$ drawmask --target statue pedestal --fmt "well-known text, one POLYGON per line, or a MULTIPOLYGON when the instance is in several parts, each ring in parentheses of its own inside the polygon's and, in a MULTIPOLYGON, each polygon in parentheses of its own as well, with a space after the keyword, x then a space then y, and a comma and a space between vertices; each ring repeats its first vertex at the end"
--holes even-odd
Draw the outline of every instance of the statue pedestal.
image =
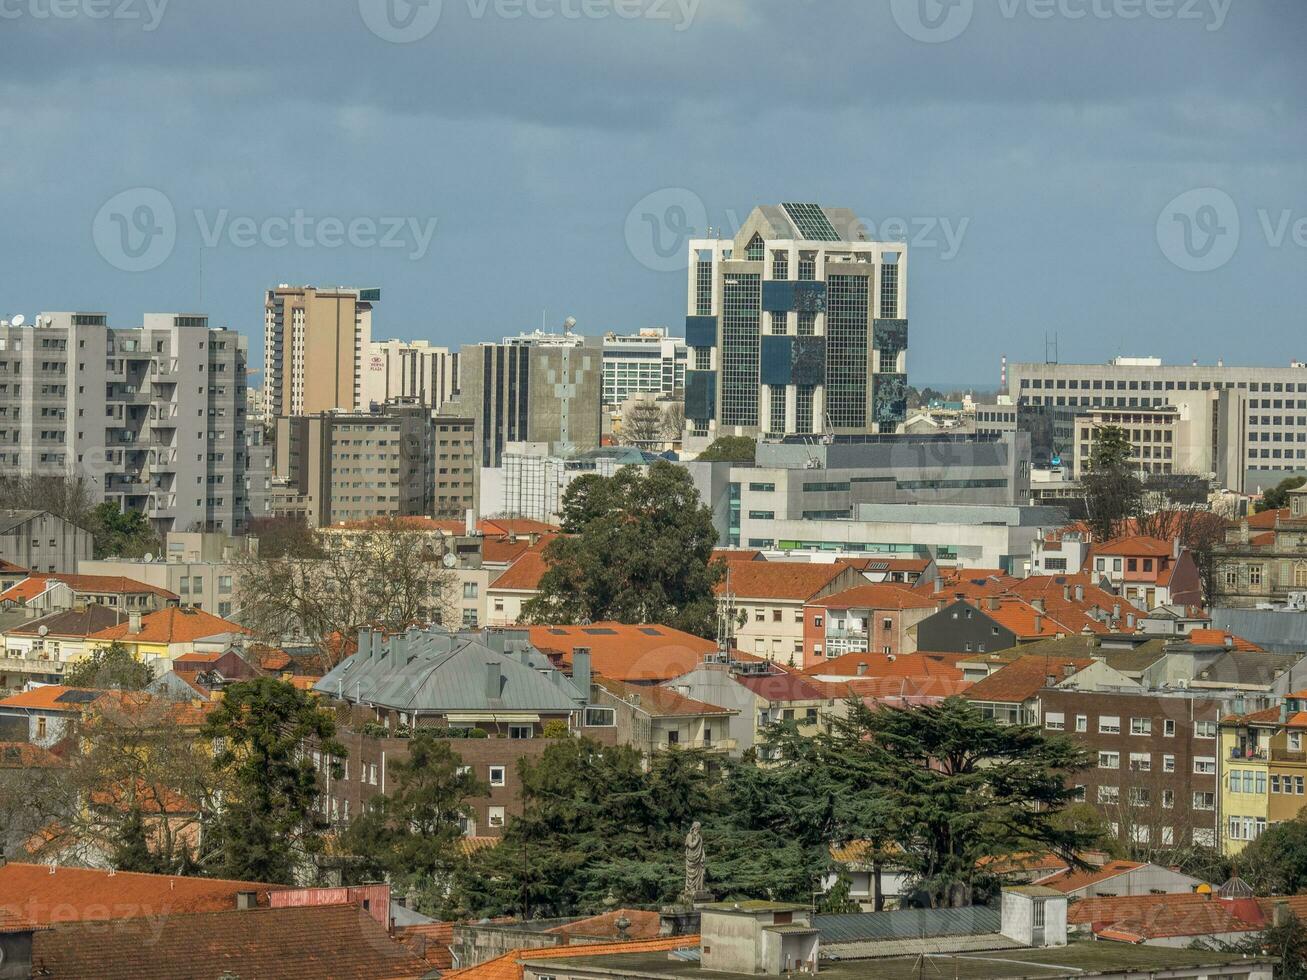
POLYGON ((700 912, 694 907, 682 904, 671 906, 665 906, 660 909, 660 937, 688 936, 698 934, 700 926, 700 912))

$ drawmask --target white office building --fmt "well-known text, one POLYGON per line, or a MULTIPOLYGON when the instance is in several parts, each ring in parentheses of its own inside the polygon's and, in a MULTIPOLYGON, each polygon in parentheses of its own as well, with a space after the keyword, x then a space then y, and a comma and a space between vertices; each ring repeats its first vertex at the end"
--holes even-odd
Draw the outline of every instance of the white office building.
POLYGON ((458 352, 423 341, 391 340, 371 342, 362 366, 362 408, 366 411, 371 404, 381 405, 393 399, 406 399, 436 411, 453 398, 458 378, 458 352))
POLYGON ((669 336, 666 328, 643 328, 635 334, 621 335, 612 332, 605 334, 603 341, 603 403, 606 408, 618 408, 634 395, 645 393, 669 397, 684 390, 688 351, 684 338, 669 336))

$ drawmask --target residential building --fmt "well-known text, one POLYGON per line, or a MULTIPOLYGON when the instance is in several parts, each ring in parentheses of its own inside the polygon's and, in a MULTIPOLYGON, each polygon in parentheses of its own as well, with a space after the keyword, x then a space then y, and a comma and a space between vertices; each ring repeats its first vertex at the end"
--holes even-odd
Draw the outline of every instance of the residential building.
POLYGON ((23 687, 30 682, 50 684, 59 682, 66 664, 76 662, 89 654, 88 637, 100 631, 117 625, 128 618, 127 612, 94 603, 78 608, 52 613, 6 629, 0 639, 3 644, 3 665, 0 669, 0 687, 12 690, 23 687))
POLYGON ((579 451, 564 455, 552 450, 548 444, 510 443, 505 447, 499 467, 480 469, 480 504, 482 516, 508 514, 552 524, 560 523, 563 497, 573 480, 586 475, 612 476, 621 469, 632 466, 644 469, 666 457, 632 447, 603 447, 579 451))
MULTIPOLYGON (((653 624, 631 625, 600 621, 591 625, 533 626, 527 628, 532 646, 561 667, 575 671, 574 657, 577 651, 585 651, 595 676, 628 684, 644 686, 662 683, 684 675, 715 654, 717 646, 713 641, 662 625, 653 624)), ((696 695, 686 695, 711 705, 722 704, 696 695)))
POLYGON ((725 579, 717 586, 718 598, 724 614, 735 622, 734 641, 740 649, 772 661, 800 664, 805 660, 805 609, 812 602, 868 583, 856 567, 840 562, 834 563, 729 561, 725 579))
POLYGON ((916 635, 910 628, 937 611, 938 600, 931 594, 900 585, 866 583, 804 604, 803 663, 806 668, 850 653, 874 652, 882 656, 893 656, 916 652, 916 635))
POLYGON ((1129 536, 1093 546, 1090 566, 1096 576, 1109 582, 1116 592, 1141 609, 1150 610, 1158 606, 1175 604, 1185 606, 1202 604, 1201 580, 1192 555, 1181 547, 1179 540, 1172 542, 1144 536, 1129 536))
POLYGON ((916 649, 920 652, 945 653, 992 653, 1043 640, 1109 633, 1108 623, 1093 618, 1083 609, 1071 602, 1056 610, 1050 610, 1046 599, 1038 597, 1028 600, 1014 594, 996 592, 974 600, 956 598, 916 624, 916 649))
POLYGON ((647 756, 657 751, 678 747, 720 753, 733 753, 738 746, 728 734, 734 710, 704 703, 682 695, 673 689, 651 685, 639 685, 595 675, 593 683, 592 701, 596 708, 614 709, 615 733, 618 742, 638 749, 647 756))
MULTIPOLYGON (((1114 834, 1124 841, 1145 847, 1216 846, 1220 782, 1216 731, 1223 707, 1220 697, 1184 691, 1141 691, 1078 690, 1055 686, 1042 692, 1042 726, 1050 733, 1066 733, 1087 750, 1093 763, 1073 777, 1078 800, 1096 807, 1110 823, 1114 834)), ((1116 894, 1131 894, 1117 880, 1109 889, 1116 894)))
POLYGON ((94 603, 126 611, 146 612, 177 604, 180 597, 169 590, 119 575, 77 574, 32 575, 0 595, 0 609, 12 605, 43 613, 72 609, 77 606, 94 603))
POLYGON ((547 443, 564 454, 597 447, 601 444, 602 349, 597 339, 586 339, 581 343, 535 343, 529 335, 499 342, 463 346, 459 356, 459 395, 443 409, 448 414, 477 420, 477 463, 479 467, 500 467, 506 444, 514 442, 547 443))
POLYGON ((286 481, 307 499, 310 526, 327 526, 338 522, 367 520, 375 518, 430 515, 434 506, 436 466, 435 451, 435 424, 431 412, 419 404, 394 401, 367 412, 333 412, 277 418, 276 475, 286 481))
POLYGON ((486 599, 483 623, 493 627, 517 625, 521 621, 523 606, 537 595, 541 580, 548 567, 543 555, 543 546, 534 546, 522 554, 489 583, 485 591, 486 599))
POLYGON ((1088 473, 1096 450, 1096 443, 1104 429, 1118 429, 1124 432, 1130 448, 1129 463, 1138 474, 1212 474, 1210 446, 1205 447, 1193 439, 1189 432, 1188 402, 1181 407, 1172 405, 1144 408, 1094 408, 1076 417, 1072 458, 1072 476, 1081 477, 1088 473))
POLYGON ((469 510, 480 514, 478 479, 476 428, 476 418, 439 415, 433 419, 435 477, 434 481, 432 515, 439 519, 463 519, 469 510))
POLYGON ((0 594, 8 590, 31 575, 31 570, 0 558, 0 594))
POLYGON ((1147 862, 1112 860, 1088 869, 1064 869, 1034 880, 1033 884, 1060 892, 1073 902, 1094 898, 1146 895, 1152 896, 1191 893, 1209 883, 1174 869, 1147 862))
POLYGON ((603 335, 603 406, 610 409, 620 406, 639 392, 671 397, 684 391, 688 354, 685 338, 669 336, 669 332, 665 327, 642 328, 637 333, 626 335, 610 332, 603 335))
POLYGON ((1307 802, 1305 791, 1307 784, 1307 690, 1297 690, 1265 709, 1235 711, 1220 720, 1220 754, 1222 769, 1220 808, 1222 816, 1220 842, 1223 854, 1236 854, 1272 825, 1296 818, 1307 802))
POLYGON ((66 687, 58 684, 50 684, 33 687, 0 700, 0 728, 4 741, 24 741, 45 748, 55 745, 71 732, 74 725, 95 702, 107 692, 66 687))
POLYGON ((372 307, 380 298, 380 289, 338 288, 330 289, 283 284, 267 291, 265 299, 264 368, 265 418, 316 414, 333 410, 366 411, 363 387, 364 361, 370 355, 372 307))
POLYGON ((1077 932, 1103 940, 1153 947, 1190 948, 1196 942, 1238 945, 1275 924, 1284 925, 1292 914, 1300 917, 1307 912, 1307 905, 1302 896, 1251 897, 1247 884, 1236 878, 1212 891, 1143 894, 1086 898, 1072 903, 1067 922, 1077 932))
POLYGON ((89 652, 115 644, 126 647, 137 660, 153 664, 157 671, 170 669, 175 660, 185 654, 194 653, 198 646, 209 644, 227 647, 237 638, 249 634, 248 629, 197 608, 170 607, 146 614, 130 613, 126 621, 92 634, 86 639, 89 652))
POLYGON ((458 353, 422 340, 408 342, 392 339, 385 341, 373 341, 368 346, 362 372, 362 398, 359 408, 365 410, 372 404, 380 405, 393 400, 410 401, 436 411, 454 397, 458 380, 458 353))
POLYGON ((692 357, 686 376, 687 449, 695 450, 724 435, 781 436, 792 434, 895 432, 906 418, 907 284, 907 249, 903 243, 875 243, 852 210, 799 203, 755 207, 733 239, 694 239, 689 242, 686 339, 692 357))
POLYGON ((237 539, 218 534, 193 534, 174 532, 167 536, 163 553, 149 560, 116 558, 81 562, 82 572, 98 576, 118 575, 173 593, 179 605, 201 609, 228 620, 238 617, 239 560, 250 546, 250 539, 237 539))
POLYGON ((80 560, 92 558, 94 542, 91 532, 48 512, 33 510, 0 510, 0 561, 34 573, 77 572, 80 560))
POLYGON ((1289 475, 1307 475, 1307 365, 1294 360, 1288 367, 1254 367, 1165 365, 1158 357, 1119 357, 1106 364, 1016 363, 1008 367, 1008 394, 1020 404, 1067 407, 1087 412, 1093 409, 1151 409, 1173 406, 1187 413, 1187 440, 1173 444, 1173 460, 1190 459, 1198 473, 1211 473, 1225 487, 1240 492, 1253 492, 1256 488, 1270 486, 1289 475))
POLYGON ((105 313, 42 313, 29 325, 0 321, 0 439, 0 468, 23 475, 84 476, 95 499, 145 514, 157 534, 196 527, 239 533, 250 518, 266 515, 266 476, 260 433, 246 421, 246 338, 236 331, 210 327, 207 316, 196 314, 145 314, 141 328, 109 328, 105 313))
POLYGON ((1271 604, 1301 606, 1304 600, 1296 598, 1307 592, 1307 486, 1289 492, 1289 506, 1282 510, 1244 519, 1228 531, 1225 542, 1215 547, 1216 581, 1221 606, 1233 609, 1251 608, 1271 604))
POLYGON ((962 695, 979 709, 982 714, 1003 724, 1044 724, 1046 692, 1057 689, 1093 690, 1100 689, 1122 692, 1143 691, 1142 687, 1103 661, 1089 656, 1056 658, 1045 656, 1022 656, 969 687, 962 695))

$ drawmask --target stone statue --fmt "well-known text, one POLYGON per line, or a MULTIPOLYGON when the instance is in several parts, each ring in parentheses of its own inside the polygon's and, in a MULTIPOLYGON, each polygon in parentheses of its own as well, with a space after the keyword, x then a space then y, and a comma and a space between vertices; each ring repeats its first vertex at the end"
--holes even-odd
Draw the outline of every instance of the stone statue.
POLYGON ((685 887, 684 897, 691 903, 705 894, 705 853, 704 844, 699 821, 694 821, 685 839, 686 856, 685 887))

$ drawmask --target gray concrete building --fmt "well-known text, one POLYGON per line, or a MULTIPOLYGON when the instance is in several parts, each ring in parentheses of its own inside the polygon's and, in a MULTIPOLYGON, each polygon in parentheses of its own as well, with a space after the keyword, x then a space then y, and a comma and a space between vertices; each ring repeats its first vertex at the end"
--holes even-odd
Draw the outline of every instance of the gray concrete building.
POLYGON ((500 467, 505 445, 511 442, 549 443, 554 449, 566 453, 598 447, 601 441, 603 353, 599 338, 559 337, 557 344, 545 341, 554 335, 527 335, 497 343, 468 344, 461 349, 459 362, 460 380, 458 398, 445 407, 445 414, 474 418, 477 424, 477 461, 480 467, 500 467))
POLYGON ((327 412, 306 416, 278 417, 277 422, 275 470, 278 480, 284 480, 306 499, 308 524, 315 526, 393 516, 428 516, 432 512, 435 469, 435 425, 431 411, 424 406, 401 401, 378 407, 376 411, 364 413, 327 412))
POLYGON ((247 340, 236 331, 212 327, 202 314, 145 314, 141 328, 110 328, 105 313, 41 313, 33 321, 0 321, 0 469, 27 475, 84 476, 96 498, 145 514, 157 533, 195 529, 240 532, 251 517, 266 514, 266 476, 260 435, 246 420, 247 340))
POLYGON ((733 239, 690 240, 686 337, 691 357, 686 379, 686 450, 696 451, 722 435, 896 432, 906 418, 907 252, 905 243, 875 243, 852 210, 797 203, 756 207, 733 239))
POLYGON ((92 557, 94 542, 92 533, 51 513, 37 510, 0 510, 0 562, 8 562, 34 573, 77 573, 79 562, 92 557))
POLYGON ((1223 365, 1167 365, 1152 357, 1118 357, 1105 364, 1015 363, 1008 367, 1008 394, 1021 405, 1067 407, 1082 415, 1100 407, 1113 409, 1177 407, 1185 423, 1185 444, 1175 446, 1172 454, 1190 461, 1188 465, 1210 474, 1227 489, 1254 494, 1292 475, 1307 475, 1307 364, 1294 360, 1286 367, 1230 367, 1223 365))

